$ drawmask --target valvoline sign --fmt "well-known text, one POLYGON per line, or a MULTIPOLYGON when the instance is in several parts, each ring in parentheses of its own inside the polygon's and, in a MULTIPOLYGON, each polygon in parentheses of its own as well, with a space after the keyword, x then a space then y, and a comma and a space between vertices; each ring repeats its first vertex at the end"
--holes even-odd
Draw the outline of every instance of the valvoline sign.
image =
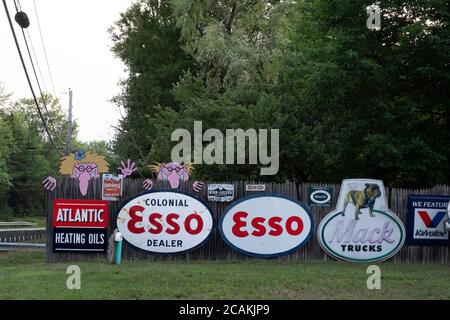
POLYGON ((286 196, 273 193, 264 193, 256 195, 248 196, 233 203, 225 209, 224 213, 220 222, 219 230, 224 241, 232 248, 245 255, 266 258, 274 257, 288 254, 297 250, 306 244, 312 236, 314 227, 313 219, 307 208, 297 201, 286 196))
POLYGON ((117 222, 118 229, 122 234, 125 240, 136 248, 152 253, 161 254, 177 254, 192 250, 199 247, 207 241, 214 227, 214 222, 211 210, 203 200, 181 192, 177 192, 169 190, 146 192, 131 199, 123 206, 118 215, 117 222))
POLYGON ((408 224, 406 245, 442 245, 446 246, 450 244, 449 233, 446 228, 445 224, 447 220, 447 208, 450 201, 450 196, 426 196, 412 195, 408 197, 408 211, 407 222, 408 224))

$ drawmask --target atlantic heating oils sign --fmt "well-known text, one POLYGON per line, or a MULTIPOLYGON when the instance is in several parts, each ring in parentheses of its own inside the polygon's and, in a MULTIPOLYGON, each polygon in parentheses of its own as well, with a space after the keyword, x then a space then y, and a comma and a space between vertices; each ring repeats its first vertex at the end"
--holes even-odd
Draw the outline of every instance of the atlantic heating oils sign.
POLYGON ((314 227, 312 218, 307 208, 297 201, 286 196, 272 193, 265 193, 261 194, 245 197, 231 204, 225 211, 222 217, 219 228, 223 240, 232 248, 245 255, 266 258, 289 254, 299 249, 309 241, 312 235, 314 227))
POLYGON ((348 261, 365 262, 373 262, 386 260, 396 254, 403 246, 405 239, 405 228, 397 216, 388 209, 385 190, 382 180, 350 179, 343 181, 336 208, 333 212, 329 213, 321 222, 318 229, 318 237, 320 245, 327 253, 336 258, 348 261))
POLYGON ((54 199, 53 224, 53 250, 56 252, 68 251, 97 252, 105 252, 107 241, 108 213, 108 201, 86 200, 68 200, 54 199))
POLYGON ((155 191, 142 194, 128 201, 120 211, 117 220, 117 226, 126 241, 135 247, 150 253, 165 254, 173 254, 185 252, 199 247, 207 241, 214 227, 214 221, 211 211, 203 200, 197 198, 181 192, 165 190, 166 191, 155 191))

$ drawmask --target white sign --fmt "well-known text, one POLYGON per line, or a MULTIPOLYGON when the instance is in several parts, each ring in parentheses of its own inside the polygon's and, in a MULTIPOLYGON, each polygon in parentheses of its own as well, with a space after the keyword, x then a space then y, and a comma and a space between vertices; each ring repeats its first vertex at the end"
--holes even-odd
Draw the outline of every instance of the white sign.
POLYGON ((247 184, 246 187, 246 191, 249 192, 264 192, 266 189, 266 185, 264 184, 247 184))
POLYGON ((208 185, 208 200, 210 201, 225 202, 229 202, 233 200, 234 198, 234 185, 230 184, 212 184, 208 185))
POLYGON ((285 196, 272 193, 266 193, 262 194, 245 197, 233 203, 225 210, 221 220, 219 229, 222 237, 225 242, 234 249, 241 253, 246 255, 266 258, 271 257, 289 254, 297 250, 307 243, 311 237, 313 232, 313 220, 307 208, 295 200, 285 196))
POLYGON ((120 211, 117 220, 118 231, 122 233, 124 239, 132 245, 138 248, 151 253, 169 254, 185 252, 199 247, 206 242, 212 231, 214 223, 212 214, 205 202, 192 196, 180 192, 170 191, 153 191, 134 198, 127 202, 120 211))
POLYGON ((321 247, 329 254, 335 258, 348 261, 365 262, 374 262, 388 259, 397 253, 403 246, 405 239, 405 230, 403 224, 396 215, 388 209, 385 189, 382 181, 378 180, 356 179, 343 180, 335 211, 327 215, 321 222, 318 229, 318 237, 321 247))

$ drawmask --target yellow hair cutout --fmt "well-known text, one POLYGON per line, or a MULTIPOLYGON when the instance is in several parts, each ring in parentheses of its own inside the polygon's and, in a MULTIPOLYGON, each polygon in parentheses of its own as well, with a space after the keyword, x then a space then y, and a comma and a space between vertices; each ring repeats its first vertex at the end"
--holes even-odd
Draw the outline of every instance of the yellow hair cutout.
POLYGON ((165 163, 161 163, 155 162, 155 165, 151 165, 147 166, 151 169, 151 171, 155 173, 159 173, 161 171, 161 167, 163 167, 167 164, 165 163))
POLYGON ((194 170, 194 168, 192 164, 191 163, 187 163, 184 165, 185 169, 189 175, 191 175, 193 170, 194 170))
POLYGON ((62 157, 60 165, 59 174, 64 175, 71 175, 73 171, 74 166, 78 164, 85 163, 95 163, 97 166, 98 173, 107 173, 109 169, 109 165, 104 156, 98 154, 94 152, 88 151, 83 159, 79 160, 75 160, 75 154, 71 152, 68 156, 62 157))

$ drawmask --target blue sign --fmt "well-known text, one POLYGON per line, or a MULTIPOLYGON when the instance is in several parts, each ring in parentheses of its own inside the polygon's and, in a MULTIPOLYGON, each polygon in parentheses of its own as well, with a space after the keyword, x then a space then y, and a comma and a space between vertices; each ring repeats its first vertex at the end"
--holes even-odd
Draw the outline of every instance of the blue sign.
POLYGON ((446 229, 445 224, 447 220, 447 208, 450 201, 450 196, 420 196, 412 195, 408 197, 407 233, 406 244, 409 245, 438 245, 445 246, 450 245, 449 233, 446 229))

